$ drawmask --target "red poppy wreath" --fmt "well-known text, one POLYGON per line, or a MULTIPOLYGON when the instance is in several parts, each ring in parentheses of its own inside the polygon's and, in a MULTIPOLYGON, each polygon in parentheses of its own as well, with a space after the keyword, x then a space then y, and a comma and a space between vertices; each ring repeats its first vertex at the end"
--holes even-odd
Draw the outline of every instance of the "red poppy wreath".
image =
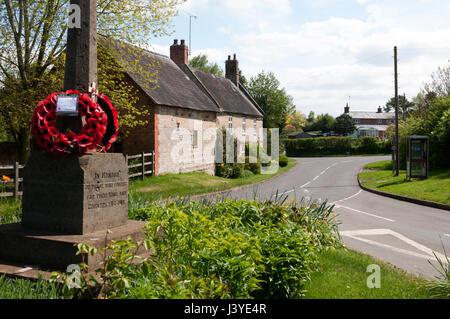
POLYGON ((78 113, 84 120, 85 125, 78 134, 69 130, 65 133, 60 132, 56 126, 56 121, 57 115, 56 111, 57 97, 63 92, 55 92, 49 95, 46 100, 39 102, 34 112, 32 120, 32 130, 38 144, 41 147, 46 151, 58 156, 69 156, 73 154, 83 154, 90 150, 105 151, 109 149, 116 139, 118 131, 118 115, 116 110, 110 101, 106 96, 99 94, 97 103, 90 99, 88 94, 82 94, 75 90, 67 90, 65 94, 74 94, 79 96, 78 103, 78 113))

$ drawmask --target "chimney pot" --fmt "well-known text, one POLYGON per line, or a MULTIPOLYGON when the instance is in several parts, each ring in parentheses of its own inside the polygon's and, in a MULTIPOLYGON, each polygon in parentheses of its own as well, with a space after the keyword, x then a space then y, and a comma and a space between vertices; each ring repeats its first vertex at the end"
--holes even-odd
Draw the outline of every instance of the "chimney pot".
POLYGON ((170 56, 171 60, 175 62, 178 65, 184 64, 188 64, 188 48, 185 44, 185 40, 181 40, 181 45, 178 45, 178 41, 176 38, 173 45, 170 48, 170 56))
POLYGON ((234 54, 233 57, 234 60, 236 60, 236 54, 234 54))
POLYGON ((228 59, 225 64, 225 77, 230 80, 237 86, 239 86, 239 70, 238 61, 236 58, 236 54, 234 54, 234 58, 232 61, 230 55, 228 55, 228 59))

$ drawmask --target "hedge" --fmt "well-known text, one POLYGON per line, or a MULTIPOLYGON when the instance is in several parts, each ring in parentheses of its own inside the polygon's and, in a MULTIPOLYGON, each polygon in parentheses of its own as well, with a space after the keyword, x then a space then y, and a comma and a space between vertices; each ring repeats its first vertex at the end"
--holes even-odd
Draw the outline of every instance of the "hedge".
POLYGON ((337 155, 373 154, 386 154, 391 152, 391 145, 389 141, 377 141, 377 139, 373 137, 364 137, 360 138, 346 137, 319 137, 321 138, 297 139, 287 139, 281 140, 285 147, 287 156, 314 156, 337 155))

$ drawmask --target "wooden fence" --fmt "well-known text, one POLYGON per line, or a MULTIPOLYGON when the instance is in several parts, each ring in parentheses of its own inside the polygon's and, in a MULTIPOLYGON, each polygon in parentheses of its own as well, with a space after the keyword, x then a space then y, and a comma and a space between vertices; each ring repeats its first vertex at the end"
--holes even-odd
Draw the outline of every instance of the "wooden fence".
POLYGON ((20 171, 25 166, 18 164, 20 163, 16 162, 12 165, 0 166, 0 198, 7 197, 14 197, 17 201, 19 198, 19 196, 22 196, 22 191, 20 191, 20 185, 23 181, 23 178, 20 177, 20 171), (3 179, 3 176, 6 176, 8 180, 7 181, 3 179))
POLYGON ((150 176, 154 175, 155 169, 155 155, 154 151, 150 153, 143 153, 136 155, 126 155, 126 157, 128 168, 129 179, 138 177, 143 180, 146 176, 150 176), (150 157, 151 158, 150 162, 145 159, 150 157))
MULTIPOLYGON (((0 166, 0 198, 13 197, 17 200, 22 196, 21 185, 24 179, 19 176, 24 166, 16 162, 12 165, 0 166), (7 177, 8 181, 2 179, 3 175, 7 177)), ((143 153, 135 155, 126 155, 126 159, 128 167, 128 175, 129 179, 139 178, 143 179, 147 176, 153 176, 155 169, 155 156, 154 151, 150 153, 143 153)))

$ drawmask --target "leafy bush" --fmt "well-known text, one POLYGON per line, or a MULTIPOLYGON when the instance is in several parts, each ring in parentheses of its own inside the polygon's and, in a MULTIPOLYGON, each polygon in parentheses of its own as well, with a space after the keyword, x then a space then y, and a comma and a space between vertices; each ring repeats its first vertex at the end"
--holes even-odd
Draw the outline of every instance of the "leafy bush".
MULTIPOLYGON (((422 135, 429 136, 429 144, 430 168, 450 168, 450 162, 448 159, 450 156, 450 96, 434 99, 426 113, 413 113, 404 121, 400 121, 399 126, 400 145, 399 152, 400 168, 405 170, 406 164, 406 141, 408 136, 417 135, 422 135)), ((390 141, 393 142, 395 137, 394 127, 389 127, 386 133, 390 137, 390 141)))
POLYGON ((250 171, 254 174, 256 175, 261 174, 261 166, 262 168, 261 162, 258 158, 254 157, 246 156, 245 159, 245 170, 249 170, 250 171))
POLYGON ((282 155, 280 156, 279 157, 279 166, 282 167, 286 167, 288 165, 289 161, 288 157, 283 155, 282 155))
POLYGON ((254 174, 252 171, 248 170, 244 170, 242 177, 245 178, 247 178, 255 175, 254 174))
MULTIPOLYGON (((180 202, 162 203, 134 210, 133 218, 148 221, 145 228, 146 240, 138 244, 131 241, 123 241, 114 243, 105 265, 96 272, 103 278, 101 282, 85 276, 87 282, 94 284, 101 293, 100 297, 130 298, 289 298, 302 296, 304 284, 317 265, 318 253, 322 250, 338 246, 337 224, 332 213, 332 208, 325 204, 284 202, 280 203, 225 199, 212 202, 180 202), (152 255, 143 261, 131 263, 133 256, 139 245, 152 250, 152 255)), ((95 253, 87 247, 80 247, 82 253, 95 253)))
POLYGON ((287 156, 316 156, 337 155, 360 154, 367 154, 390 153, 390 144, 386 141, 378 141, 372 137, 363 137, 358 139, 351 137, 321 137, 319 138, 297 139, 289 139, 281 141, 285 145, 287 156))

